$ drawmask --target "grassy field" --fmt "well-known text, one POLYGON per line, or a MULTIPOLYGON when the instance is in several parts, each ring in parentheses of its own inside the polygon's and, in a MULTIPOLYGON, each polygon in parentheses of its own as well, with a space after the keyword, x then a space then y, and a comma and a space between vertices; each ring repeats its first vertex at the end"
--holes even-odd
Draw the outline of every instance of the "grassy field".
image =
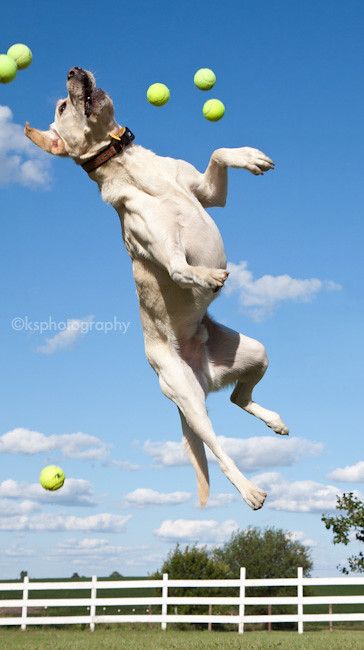
POLYGON ((291 650, 362 650, 364 646, 364 632, 357 631, 309 632, 300 635, 294 632, 248 632, 243 634, 199 631, 195 632, 147 630, 138 630, 132 631, 121 628, 106 629, 101 627, 93 632, 86 630, 28 630, 24 632, 16 630, 0 630, 0 650, 143 650, 252 650, 264 650, 268 649, 291 650))

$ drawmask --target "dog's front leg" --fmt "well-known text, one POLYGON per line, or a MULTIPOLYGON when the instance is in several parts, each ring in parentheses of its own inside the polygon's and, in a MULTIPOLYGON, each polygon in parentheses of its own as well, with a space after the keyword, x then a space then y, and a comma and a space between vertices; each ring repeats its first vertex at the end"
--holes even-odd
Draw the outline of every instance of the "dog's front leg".
POLYGON ((194 193, 204 207, 221 206, 225 205, 227 193, 227 168, 230 167, 245 169, 256 175, 260 175, 269 170, 274 168, 274 162, 260 150, 248 147, 240 148, 222 148, 214 151, 205 172, 200 176, 199 181, 194 188, 194 193))

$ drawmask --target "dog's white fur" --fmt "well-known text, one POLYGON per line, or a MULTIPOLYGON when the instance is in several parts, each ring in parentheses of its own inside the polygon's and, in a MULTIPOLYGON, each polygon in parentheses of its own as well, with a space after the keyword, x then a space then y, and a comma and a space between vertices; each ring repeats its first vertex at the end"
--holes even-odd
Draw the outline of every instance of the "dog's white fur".
MULTIPOLYGON (((139 300, 147 358, 158 375, 161 389, 178 407, 186 446, 197 476, 200 505, 206 504, 209 488, 208 468, 204 444, 208 446, 216 457, 223 472, 253 509, 261 508, 267 495, 245 477, 222 448, 215 434, 206 410, 205 399, 207 394, 229 384, 236 384, 230 399, 246 411, 261 419, 278 434, 287 434, 288 430, 278 414, 260 406, 252 400, 252 390, 263 375, 268 365, 265 349, 261 343, 217 323, 207 314, 207 309, 228 276, 223 244, 218 228, 204 208, 225 205, 227 190, 227 167, 238 167, 259 175, 273 168, 273 162, 259 150, 247 147, 214 151, 205 172, 201 173, 185 161, 159 156, 135 144, 131 145, 89 175, 99 186, 103 199, 114 207, 119 215, 125 244, 131 259, 139 300)), ((110 143, 110 133, 118 130, 111 99, 102 91, 97 89, 93 75, 79 68, 73 68, 68 75, 68 97, 57 104, 55 120, 49 131, 43 132, 26 125, 25 133, 40 147, 57 155, 70 155, 79 165, 99 152, 110 143)))

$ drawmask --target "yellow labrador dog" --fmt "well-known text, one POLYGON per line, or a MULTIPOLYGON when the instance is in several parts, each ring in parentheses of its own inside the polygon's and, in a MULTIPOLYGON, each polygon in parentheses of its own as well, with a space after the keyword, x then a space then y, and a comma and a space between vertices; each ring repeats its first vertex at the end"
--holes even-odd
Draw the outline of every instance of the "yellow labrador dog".
POLYGON ((95 77, 89 72, 75 66, 67 73, 67 98, 58 101, 54 121, 48 131, 40 131, 26 124, 25 134, 44 150, 59 156, 70 156, 98 185, 103 199, 114 207, 120 218, 124 242, 132 261, 133 272, 139 298, 141 318, 144 332, 146 356, 159 377, 161 391, 178 406, 186 446, 197 476, 200 505, 204 506, 208 498, 209 478, 205 444, 214 453, 223 472, 253 510, 262 507, 266 494, 245 477, 221 447, 207 413, 205 400, 208 393, 230 384, 235 386, 230 399, 247 412, 261 419, 278 434, 287 434, 288 430, 278 414, 262 407, 252 400, 252 390, 264 374, 268 364, 264 347, 261 343, 217 323, 207 314, 207 309, 222 287, 228 275, 222 238, 217 227, 204 208, 225 205, 227 190, 227 167, 246 169, 257 176, 274 167, 272 160, 259 150, 247 147, 230 149, 224 148, 214 151, 205 172, 201 173, 185 161, 159 156, 132 142, 134 137, 128 128, 121 128, 115 119, 112 99, 95 85, 95 77))

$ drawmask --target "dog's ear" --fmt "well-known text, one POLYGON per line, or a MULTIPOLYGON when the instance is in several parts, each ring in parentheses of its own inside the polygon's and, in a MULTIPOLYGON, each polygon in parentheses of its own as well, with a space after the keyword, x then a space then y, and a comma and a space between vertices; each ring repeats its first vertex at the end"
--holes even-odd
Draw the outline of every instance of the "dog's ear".
POLYGON ((28 121, 25 126, 24 131, 25 135, 35 144, 45 151, 58 156, 68 156, 65 146, 64 142, 60 136, 56 132, 52 130, 45 131, 41 131, 30 126, 28 121))

